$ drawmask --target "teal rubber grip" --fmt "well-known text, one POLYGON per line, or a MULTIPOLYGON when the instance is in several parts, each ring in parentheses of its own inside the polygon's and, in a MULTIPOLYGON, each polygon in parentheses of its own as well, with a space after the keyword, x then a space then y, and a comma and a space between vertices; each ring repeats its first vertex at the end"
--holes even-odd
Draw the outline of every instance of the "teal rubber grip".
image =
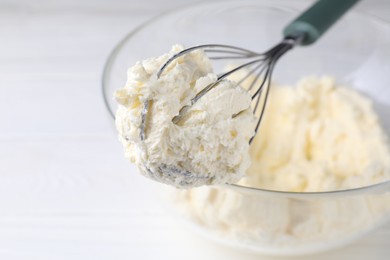
POLYGON ((355 4, 360 0, 319 0, 313 5, 298 17, 290 23, 285 27, 283 33, 285 37, 294 37, 304 34, 302 41, 298 44, 303 45, 308 45, 313 43, 317 40, 347 11, 355 4))

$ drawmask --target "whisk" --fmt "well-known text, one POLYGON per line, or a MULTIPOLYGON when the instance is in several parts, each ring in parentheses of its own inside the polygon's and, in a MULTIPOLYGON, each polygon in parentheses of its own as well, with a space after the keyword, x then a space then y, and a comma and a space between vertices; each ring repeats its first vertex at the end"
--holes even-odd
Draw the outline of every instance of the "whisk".
MULTIPOLYGON (((221 44, 206 44, 188 48, 181 51, 174 55, 166 61, 157 73, 158 78, 162 75, 168 66, 176 59, 193 51, 201 49, 213 60, 244 60, 242 64, 218 76, 216 81, 203 89, 192 98, 189 105, 182 107, 178 115, 172 119, 173 123, 178 123, 189 109, 220 82, 234 73, 244 69, 245 74, 241 79, 237 81, 239 85, 246 80, 251 81, 247 90, 251 93, 254 113, 259 116, 255 129, 255 134, 258 132, 264 113, 271 84, 271 77, 275 66, 280 57, 293 48, 298 45, 303 46, 312 44, 322 36, 326 30, 332 26, 341 16, 355 4, 359 0, 320 0, 285 27, 283 33, 284 37, 282 41, 265 52, 261 53, 239 47, 221 44)), ((144 166, 150 176, 163 175, 169 177, 174 182, 179 180, 180 185, 191 185, 192 180, 197 180, 198 183, 205 184, 209 183, 208 177, 200 176, 175 166, 162 164, 157 167, 156 172, 153 172, 146 163, 144 166)), ((141 112, 141 121, 140 138, 143 142, 147 138, 145 134, 147 115, 149 107, 149 101, 146 101, 141 112)), ((254 137, 252 137, 249 142, 251 143, 254 137)), ((232 116, 236 117, 239 113, 232 116)))
MULTIPOLYGON (((280 57, 297 45, 303 46, 312 44, 321 37, 324 33, 330 27, 348 10, 359 0, 319 0, 312 6, 285 27, 283 33, 284 37, 282 41, 267 51, 262 53, 255 52, 247 49, 234 46, 219 44, 207 44, 190 47, 179 52, 166 61, 157 73, 157 77, 160 77, 167 67, 176 59, 190 52, 201 49, 207 54, 211 54, 214 56, 208 55, 211 60, 234 60, 241 59, 246 61, 231 70, 219 75, 216 81, 203 89, 191 100, 189 105, 183 107, 180 111, 178 115, 173 118, 173 123, 178 123, 186 112, 201 98, 206 94, 220 82, 232 74, 245 68, 248 73, 236 83, 240 84, 254 74, 254 76, 249 86, 248 91, 252 94, 253 111, 258 117, 255 133, 257 133, 264 113, 270 88, 271 78, 274 67, 280 57)), ((141 140, 145 140, 145 134, 146 116, 149 104, 146 102, 141 113, 142 118, 141 127, 141 140)))

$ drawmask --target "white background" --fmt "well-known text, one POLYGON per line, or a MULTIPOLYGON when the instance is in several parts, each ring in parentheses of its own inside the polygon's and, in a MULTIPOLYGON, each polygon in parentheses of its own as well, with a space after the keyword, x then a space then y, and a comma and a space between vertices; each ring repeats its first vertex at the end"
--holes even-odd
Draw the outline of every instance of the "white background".
MULTIPOLYGON (((100 78, 105 59, 116 43, 133 28, 160 12, 197 1, 130 0, 64 1, 23 1, 1 0, 0 8, 0 120, 0 259, 170 259, 275 259, 235 251, 215 244, 183 228, 163 207, 155 190, 156 184, 139 176, 134 169, 123 157, 122 150, 103 104, 100 89, 100 78)), ((354 244, 343 249, 316 256, 316 259, 387 259, 390 254, 390 224, 354 244)), ((390 3, 385 0, 367 0, 358 7, 378 16, 390 17, 390 3)))

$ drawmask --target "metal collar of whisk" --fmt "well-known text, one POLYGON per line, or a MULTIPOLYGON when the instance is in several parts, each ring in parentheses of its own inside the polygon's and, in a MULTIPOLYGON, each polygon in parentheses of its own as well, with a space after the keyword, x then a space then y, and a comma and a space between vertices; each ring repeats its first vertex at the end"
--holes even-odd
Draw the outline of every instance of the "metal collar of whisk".
MULTIPOLYGON (((298 35, 296 36, 290 36, 286 37, 278 44, 264 53, 258 53, 247 49, 234 46, 218 44, 208 44, 191 47, 183 50, 175 54, 164 63, 157 73, 157 78, 161 77, 163 73, 170 64, 178 58, 193 51, 202 50, 208 55, 211 60, 245 60, 247 61, 218 76, 216 81, 204 88, 191 99, 190 104, 181 108, 178 115, 172 119, 173 123, 178 123, 186 112, 201 98, 228 76, 242 69, 247 69, 247 73, 237 82, 238 86, 252 75, 256 75, 249 85, 248 91, 252 94, 252 100, 254 103, 253 114, 259 113, 257 124, 255 130, 257 132, 263 115, 267 100, 272 72, 276 62, 282 55, 302 41, 304 35, 298 35), (264 99, 261 98, 264 92, 264 99)), ((140 138, 143 142, 146 138, 146 123, 149 106, 150 101, 145 101, 144 106, 141 112, 140 138)), ((233 117, 237 116, 241 113, 236 113, 233 117)))

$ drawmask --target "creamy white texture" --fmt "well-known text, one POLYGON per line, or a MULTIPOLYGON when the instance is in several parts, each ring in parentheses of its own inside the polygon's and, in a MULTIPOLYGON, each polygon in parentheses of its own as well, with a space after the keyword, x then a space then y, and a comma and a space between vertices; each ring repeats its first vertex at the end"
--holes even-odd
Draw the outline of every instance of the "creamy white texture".
POLYGON ((251 99, 249 93, 232 81, 223 80, 205 95, 197 101, 177 124, 173 123, 172 119, 179 114, 181 108, 190 104, 191 99, 205 87, 216 81, 217 77, 213 72, 210 61, 202 51, 194 51, 179 58, 170 64, 161 76, 157 78, 156 73, 168 58, 182 49, 182 46, 174 46, 171 52, 160 57, 146 60, 138 63, 129 69, 126 86, 115 93, 115 97, 120 105, 116 114, 116 126, 119 133, 119 137, 125 149, 125 156, 135 163, 144 175, 158 181, 182 188, 193 187, 208 184, 230 183, 238 181, 244 175, 250 164, 249 149, 249 139, 254 135, 255 119, 250 107, 251 99), (141 128, 141 113, 146 101, 149 105, 146 119, 145 140, 141 140, 140 134, 141 128))
MULTIPOLYGON (((252 164, 246 175, 239 183, 246 186, 274 190, 309 192, 315 192, 355 188, 373 184, 390 179, 390 152, 387 138, 369 99, 349 88, 337 86, 331 77, 309 77, 301 80, 296 87, 285 87, 273 86, 270 93, 269 102, 260 129, 251 146, 252 164)), ((302 199, 287 195, 236 190, 231 187, 202 187, 186 191, 173 192, 174 203, 183 213, 210 232, 214 232, 225 238, 272 252, 285 249, 289 252, 297 252, 311 246, 320 247, 350 239, 376 226, 390 214, 390 192, 346 196, 312 197, 302 199)))
POLYGON ((307 77, 298 82, 297 87, 274 87, 271 92, 270 99, 259 133, 251 146, 251 154, 252 164, 242 184, 266 189, 301 192, 310 192, 349 189, 374 184, 390 178, 390 151, 387 137, 373 108, 370 100, 352 89, 336 85, 333 78, 327 77, 307 77))

